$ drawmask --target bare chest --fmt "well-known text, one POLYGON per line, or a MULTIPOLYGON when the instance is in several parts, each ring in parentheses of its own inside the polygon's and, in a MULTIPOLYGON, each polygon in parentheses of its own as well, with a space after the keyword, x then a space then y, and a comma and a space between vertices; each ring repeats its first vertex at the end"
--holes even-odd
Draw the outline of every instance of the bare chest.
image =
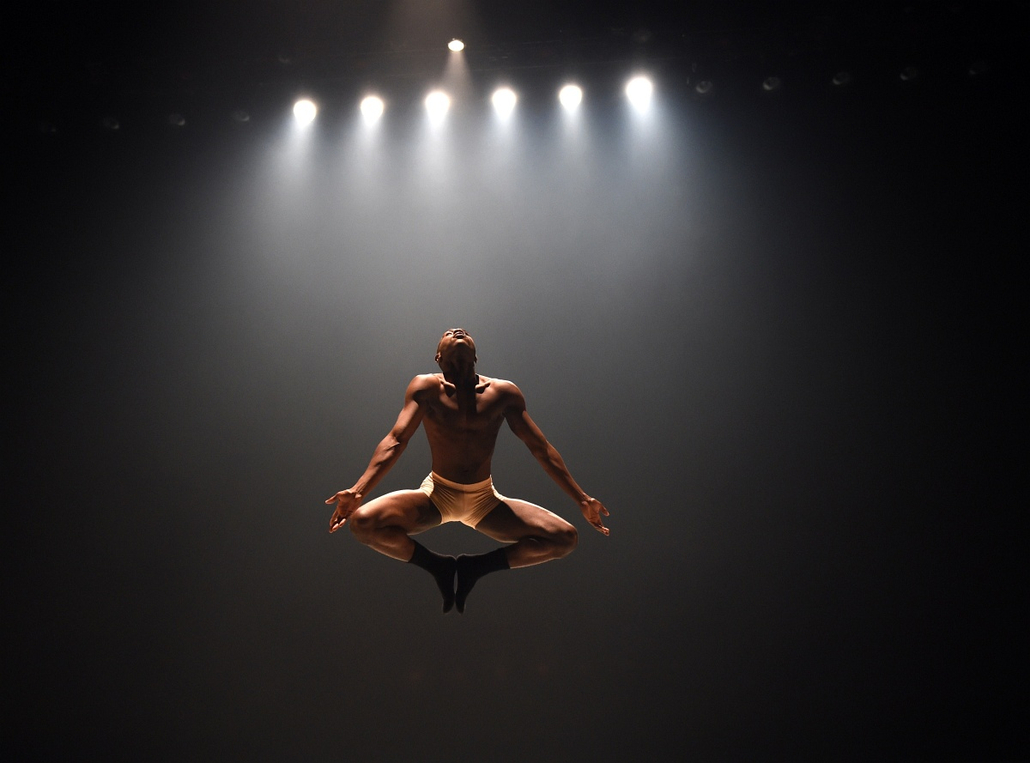
POLYGON ((427 406, 426 417, 436 428, 456 432, 496 432, 503 418, 503 410, 498 397, 490 388, 480 393, 459 391, 450 395, 443 391, 427 406))

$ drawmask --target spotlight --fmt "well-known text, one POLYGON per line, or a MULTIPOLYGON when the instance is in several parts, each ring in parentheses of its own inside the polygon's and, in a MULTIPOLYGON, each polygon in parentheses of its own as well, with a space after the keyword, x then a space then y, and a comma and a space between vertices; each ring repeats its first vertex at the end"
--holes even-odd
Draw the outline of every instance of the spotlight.
POLYGON ((577 108, 581 102, 583 97, 583 92, 581 88, 572 84, 562 87, 559 93, 559 101, 566 110, 571 111, 577 108))
POLYGON ((627 97, 632 105, 639 111, 645 111, 649 105, 653 90, 653 86, 650 80, 645 77, 639 76, 630 80, 627 84, 625 90, 627 97))
POLYGON ((310 99, 301 99, 296 102, 293 108, 293 112, 298 125, 303 126, 307 126, 313 122, 317 113, 317 107, 310 99))
POLYGON ((513 110, 516 104, 517 97, 513 90, 507 87, 503 87, 496 90, 493 94, 491 98, 492 103, 497 114, 503 117, 509 115, 513 110))
POLYGON ((775 76, 770 76, 765 79, 762 84, 762 90, 766 92, 773 92, 778 90, 782 87, 782 82, 780 78, 775 76))
POLYGON ((451 40, 448 44, 448 49, 454 52, 459 52, 463 50, 465 46, 461 40, 455 38, 451 40))
POLYGON ((431 119, 435 121, 441 120, 449 109, 450 99, 443 91, 433 91, 426 96, 425 105, 431 119))
POLYGON ((843 70, 836 73, 832 79, 832 84, 836 86, 844 86, 849 84, 852 80, 852 75, 847 71, 843 71, 843 70))
POLYGON ((376 96, 367 96, 360 102, 360 110, 366 123, 372 123, 378 120, 382 116, 385 107, 383 100, 376 96))

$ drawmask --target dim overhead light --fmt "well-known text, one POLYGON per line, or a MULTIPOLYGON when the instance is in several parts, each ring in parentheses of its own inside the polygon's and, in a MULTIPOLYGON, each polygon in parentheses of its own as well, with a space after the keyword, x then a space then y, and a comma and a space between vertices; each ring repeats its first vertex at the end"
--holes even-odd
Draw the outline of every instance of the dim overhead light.
POLYGON ((917 81, 920 77, 920 70, 913 66, 907 66, 900 72, 899 76, 902 81, 911 83, 917 81))
POLYGON ((459 52, 463 50, 465 46, 461 40, 455 38, 448 43, 448 47, 451 51, 455 52, 459 52))
POLYGON ((968 74, 971 77, 979 76, 989 71, 990 67, 986 61, 978 60, 969 65, 968 74))

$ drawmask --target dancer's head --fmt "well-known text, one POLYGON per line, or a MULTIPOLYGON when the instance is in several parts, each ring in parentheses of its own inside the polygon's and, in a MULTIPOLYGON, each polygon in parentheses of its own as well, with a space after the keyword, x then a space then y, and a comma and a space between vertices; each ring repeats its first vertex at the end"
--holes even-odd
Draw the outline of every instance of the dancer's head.
POLYGON ((435 360, 440 365, 455 363, 466 363, 470 361, 473 365, 477 360, 476 347, 474 340, 468 332, 461 328, 451 328, 444 332, 438 344, 435 360))

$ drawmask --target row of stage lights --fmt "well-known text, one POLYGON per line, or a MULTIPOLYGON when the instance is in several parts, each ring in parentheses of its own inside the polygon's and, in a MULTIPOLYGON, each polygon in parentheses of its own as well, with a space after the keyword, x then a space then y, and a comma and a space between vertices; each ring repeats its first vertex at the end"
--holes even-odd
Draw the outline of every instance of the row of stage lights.
MULTIPOLYGON (((655 87, 649 78, 637 75, 626 84, 624 94, 632 108, 642 115, 649 110, 655 87)), ((502 120, 514 113, 518 100, 518 94, 509 87, 500 87, 492 93, 490 100, 496 115, 502 120)), ((441 122, 451 108, 451 98, 444 90, 434 90, 424 98, 424 105, 431 121, 441 122)), ((376 123, 385 113, 387 105, 382 96, 371 94, 360 100, 359 109, 363 120, 370 125, 376 123)), ((575 112, 584 99, 584 90, 576 84, 566 84, 558 91, 557 100, 566 112, 575 112)), ((309 98, 302 98, 294 103, 293 113, 296 124, 302 127, 308 126, 316 119, 319 109, 317 103, 309 98)), ((768 76, 760 83, 761 92, 772 95, 784 88, 783 80, 776 76, 768 76)), ((716 86, 712 80, 700 79, 694 85, 693 90, 696 96, 703 99, 712 96, 716 86)), ((843 88, 851 84, 853 77, 848 71, 839 71, 829 81, 836 88, 843 88)), ((913 67, 907 67, 899 73, 900 82, 909 84, 918 81, 922 73, 913 67)), ((986 64, 979 62, 969 66, 968 74, 970 78, 980 75, 988 69, 986 64)), ((174 113, 168 117, 168 122, 175 127, 184 127, 187 121, 182 114, 174 113)), ((232 114, 233 121, 245 123, 250 121, 250 113, 238 108, 232 114)), ((119 120, 109 116, 102 120, 101 125, 109 130, 116 131, 120 128, 119 120)), ((50 122, 41 122, 40 129, 44 132, 56 132, 56 128, 50 122)))
MULTIPOLYGON (((652 82, 646 77, 638 76, 631 79, 625 86, 625 94, 630 104, 639 112, 645 112, 649 107, 654 88, 652 82)), ((516 92, 508 87, 500 87, 493 92, 490 99, 495 113, 502 118, 510 116, 515 109, 518 99, 516 92)), ((450 108, 451 97, 442 90, 434 90, 425 97, 424 104, 431 121, 437 122, 442 120, 450 108)), ((359 107, 363 120, 369 124, 377 122, 384 114, 386 107, 384 100, 377 95, 368 95, 360 103, 359 107)), ((583 89, 576 84, 566 84, 558 92, 558 101, 567 112, 574 112, 583 100, 583 89)), ((318 108, 315 102, 307 98, 296 101, 293 108, 294 118, 299 126, 309 126, 317 116, 318 108)))
MULTIPOLYGON (((624 93, 632 108, 642 114, 649 109, 654 89, 653 83, 646 76, 635 76, 626 83, 624 93)), ((434 90, 425 97, 424 104, 430 120, 437 123, 443 120, 451 106, 451 97, 444 90, 434 90)), ((508 118, 516 108, 519 96, 509 87, 500 87, 493 92, 490 99, 495 112, 500 119, 508 118)), ((380 95, 370 94, 361 100, 359 107, 363 120, 370 125, 380 121, 388 106, 380 95)), ((580 85, 565 84, 558 92, 557 99, 566 112, 575 112, 583 101, 584 93, 580 85)), ((304 127, 315 121, 319 107, 312 99, 304 98, 294 103, 293 114, 297 125, 304 127)), ((710 97, 715 89, 712 80, 701 79, 694 84, 694 93, 701 98, 710 97)), ((900 71, 900 81, 911 84, 921 79, 921 71, 909 65, 900 71)), ((761 91, 773 94, 784 86, 780 77, 769 76, 761 84, 761 91)), ((830 79, 834 87, 844 87, 851 83, 852 75, 846 71, 839 71, 830 79)), ((980 76, 990 68, 984 61, 978 61, 969 66, 967 74, 971 78, 980 76)), ((117 131, 120 127, 120 122, 111 115, 100 122, 106 130, 117 131)), ((454 55, 460 54, 465 48, 464 42, 453 38, 447 46, 454 55)), ((187 121, 180 113, 169 115, 169 124, 178 127, 184 127, 187 121)), ((249 122, 250 114, 238 108, 232 115, 236 122, 249 122)), ((39 126, 43 133, 57 133, 54 123, 43 121, 39 126)))

